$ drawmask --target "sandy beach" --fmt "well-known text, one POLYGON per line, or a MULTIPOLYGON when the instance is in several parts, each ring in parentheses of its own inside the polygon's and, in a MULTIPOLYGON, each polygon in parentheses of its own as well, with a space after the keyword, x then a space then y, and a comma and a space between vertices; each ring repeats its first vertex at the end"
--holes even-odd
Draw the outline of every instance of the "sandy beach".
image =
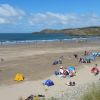
POLYGON ((18 98, 22 96, 23 97, 25 98, 31 94, 45 94, 47 98, 48 97, 52 97, 53 96, 60 97, 61 95, 60 91, 66 91, 69 87, 64 84, 70 80, 70 79, 62 78, 64 79, 54 76, 54 71, 60 68, 60 64, 56 65, 52 65, 53 61, 62 56, 64 57, 62 65, 65 67, 67 67, 71 65, 76 67, 77 71, 77 75, 71 79, 71 80, 75 80, 77 84, 75 87, 77 87, 80 85, 89 84, 93 82, 97 82, 99 80, 100 76, 94 77, 90 72, 90 69, 96 62, 99 66, 100 64, 100 58, 98 58, 90 64, 81 64, 77 61, 80 59, 75 59, 73 55, 73 54, 77 53, 80 58, 84 53, 85 49, 86 50, 90 52, 95 51, 99 51, 100 53, 100 41, 86 42, 87 41, 79 42, 75 41, 77 42, 60 42, 42 43, 32 44, 20 45, 0 46, 0 58, 2 58, 5 60, 1 61, 0 62, 0 100, 18 100, 18 98), (44 87, 42 84, 42 81, 49 78, 53 80, 55 83, 56 84, 52 87, 48 88, 48 90, 46 93, 45 90, 48 87, 44 87), (15 82, 14 79, 16 73, 23 73, 25 77, 25 80, 22 82, 15 82), (13 97, 12 95, 13 92, 13 97), (6 96, 4 95, 7 94, 6 96))

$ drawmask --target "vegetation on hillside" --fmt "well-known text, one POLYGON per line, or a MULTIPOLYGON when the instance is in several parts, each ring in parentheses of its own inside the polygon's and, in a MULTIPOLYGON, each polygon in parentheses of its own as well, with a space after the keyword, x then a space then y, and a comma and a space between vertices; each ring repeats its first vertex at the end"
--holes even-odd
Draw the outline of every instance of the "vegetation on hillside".
MULTIPOLYGON (((43 33, 49 34, 47 33, 54 33, 52 34, 57 33, 61 33, 69 35, 90 35, 88 36, 95 35, 93 36, 98 35, 100 36, 100 27, 85 27, 83 28, 79 28, 65 29, 58 30, 50 29, 45 29, 39 32, 36 33, 43 33)), ((37 32, 33 32, 35 33, 37 32)))

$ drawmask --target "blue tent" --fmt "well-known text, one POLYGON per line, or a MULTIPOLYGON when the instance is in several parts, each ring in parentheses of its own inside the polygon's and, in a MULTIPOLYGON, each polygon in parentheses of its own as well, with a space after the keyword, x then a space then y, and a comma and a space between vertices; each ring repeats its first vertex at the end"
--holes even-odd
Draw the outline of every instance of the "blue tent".
POLYGON ((75 67, 73 66, 69 66, 68 70, 71 71, 75 70, 75 67))
POLYGON ((92 52, 91 56, 92 55, 93 56, 97 56, 98 54, 98 52, 92 52))
POLYGON ((88 56, 86 56, 85 59, 88 60, 95 60, 96 56, 90 55, 88 56))
POLYGON ((49 79, 45 81, 45 85, 50 86, 54 85, 54 82, 51 80, 49 79))
POLYGON ((100 52, 98 52, 97 56, 100 56, 100 52))

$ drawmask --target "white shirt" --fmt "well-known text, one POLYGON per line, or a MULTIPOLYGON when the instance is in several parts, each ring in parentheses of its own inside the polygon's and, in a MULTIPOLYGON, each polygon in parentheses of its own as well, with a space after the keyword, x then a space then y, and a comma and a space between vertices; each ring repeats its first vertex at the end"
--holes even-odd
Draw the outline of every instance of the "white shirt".
POLYGON ((60 70, 59 70, 62 75, 64 71, 64 70, 60 68, 60 70))

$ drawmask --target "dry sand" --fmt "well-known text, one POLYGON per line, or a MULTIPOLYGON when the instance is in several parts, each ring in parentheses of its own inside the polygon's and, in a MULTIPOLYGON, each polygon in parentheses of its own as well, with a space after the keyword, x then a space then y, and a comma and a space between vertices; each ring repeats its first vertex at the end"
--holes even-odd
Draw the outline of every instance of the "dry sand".
POLYGON ((61 65, 55 65, 57 66, 52 65, 53 61, 61 56, 64 56, 63 64, 62 65, 66 67, 70 66, 68 65, 73 65, 77 67, 78 68, 76 69, 81 68, 80 72, 79 70, 76 77, 71 78, 71 80, 74 80, 77 84, 77 86, 81 84, 91 83, 95 81, 98 81, 100 76, 95 77, 90 73, 90 67, 87 66, 92 66, 96 63, 98 63, 99 66, 100 64, 100 58, 90 64, 79 64, 77 58, 76 60, 73 56, 74 53, 78 53, 79 56, 83 54, 85 50, 92 52, 93 51, 99 51, 100 53, 100 42, 73 42, 69 43, 59 42, 55 42, 51 43, 47 43, 41 44, 43 43, 37 44, 24 45, 6 46, 0 46, 0 58, 2 58, 5 60, 0 62, 0 100, 19 100, 17 99, 21 96, 26 97, 30 95, 31 94, 36 94, 40 93, 41 94, 45 94, 47 97, 56 96, 56 97, 61 96, 61 91, 66 91, 69 87, 64 84, 70 80, 70 79, 64 79, 53 76, 54 70, 59 69, 59 66, 61 65), (47 93, 45 90, 47 87, 42 86, 42 82, 44 79, 48 79, 49 78, 51 79, 55 82, 55 86, 48 88, 48 89, 47 93), (15 75, 18 72, 23 73, 25 76, 25 81, 20 83, 18 83, 13 80, 15 75))

